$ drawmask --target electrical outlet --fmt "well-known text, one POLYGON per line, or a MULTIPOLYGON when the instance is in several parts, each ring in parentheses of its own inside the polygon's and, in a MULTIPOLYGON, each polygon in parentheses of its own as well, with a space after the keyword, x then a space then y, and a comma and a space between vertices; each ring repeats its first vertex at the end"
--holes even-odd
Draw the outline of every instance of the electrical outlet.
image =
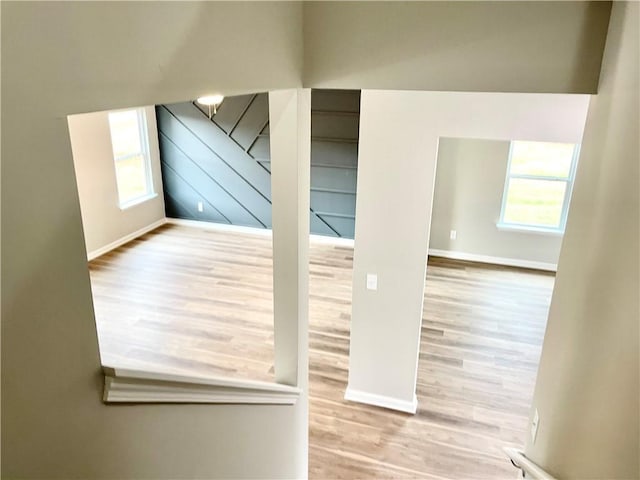
POLYGON ((450 233, 450 239, 452 240, 456 240, 457 236, 457 231, 455 230, 451 230, 450 233))
POLYGON ((367 274, 366 281, 366 286, 368 290, 377 290, 377 275, 375 274, 367 274))
POLYGON ((539 424, 539 416, 538 411, 539 410, 535 409, 533 418, 531 424, 531 434, 532 442, 534 445, 536 440, 539 424))
POLYGON ((200 200, 197 204, 198 213, 199 212, 203 212, 204 210, 203 202, 201 201, 200 200))

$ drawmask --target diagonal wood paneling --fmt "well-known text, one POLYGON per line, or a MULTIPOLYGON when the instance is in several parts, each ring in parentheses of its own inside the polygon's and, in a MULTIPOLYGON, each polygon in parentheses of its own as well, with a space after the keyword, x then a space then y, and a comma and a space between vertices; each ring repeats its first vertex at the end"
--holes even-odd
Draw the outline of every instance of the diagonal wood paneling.
MULTIPOLYGON (((185 195, 189 192, 193 192, 201 197, 194 202, 190 202, 197 211, 198 200, 205 202, 202 219, 207 219, 209 207, 213 207, 223 215, 229 223, 257 227, 262 225, 252 213, 241 205, 238 201, 213 178, 208 173, 206 163, 208 159, 204 159, 200 164, 195 162, 178 150, 176 146, 161 133, 160 138, 160 144, 165 157, 163 163, 164 177, 179 177, 172 185, 181 187, 177 189, 171 188, 166 191, 170 193, 177 194, 186 201, 187 197, 185 195), (188 192, 184 192, 187 186, 188 192)), ((214 169, 220 165, 214 165, 214 169)))
POLYGON ((260 201, 252 199, 248 200, 254 210, 259 205, 267 210, 259 212, 261 216, 270 216, 271 179, 270 175, 257 165, 254 159, 239 145, 235 141, 230 141, 227 135, 196 108, 190 102, 168 105, 164 107, 181 123, 188 129, 193 136, 192 140, 197 142, 213 153, 225 164, 227 168, 235 173, 239 181, 252 189, 264 198, 262 204, 255 204, 260 201))
MULTIPOLYGON (((264 196, 249 182, 227 163, 214 151, 190 128, 190 116, 174 116, 168 107, 159 107, 157 113, 160 136, 161 165, 164 169, 168 166, 181 175, 183 179, 209 203, 219 210, 234 224, 249 226, 266 227, 271 226, 271 210, 269 200, 264 196)), ((178 197, 180 192, 168 191, 178 197)), ((262 169, 254 165, 257 171, 262 169)))
MULTIPOLYGON (((268 113, 268 95, 264 93, 226 98, 212 119, 208 119, 208 111, 197 104, 189 102, 157 106, 157 111, 163 178, 165 182, 165 201, 167 216, 266 228, 271 228, 271 191, 268 113), (197 208, 200 201, 203 207, 202 212, 197 208)), ((359 113, 359 91, 329 91, 312 91, 312 130, 311 203, 310 230, 315 234, 353 238, 355 210, 359 113)))
POLYGON ((267 124, 269 112, 268 103, 268 98, 267 94, 261 94, 255 96, 252 102, 238 122, 230 136, 247 152, 260 133, 267 124))
POLYGON ((219 108, 215 117, 215 122, 225 133, 230 134, 238 123, 246 110, 253 100, 256 95, 240 95, 226 98, 219 108))

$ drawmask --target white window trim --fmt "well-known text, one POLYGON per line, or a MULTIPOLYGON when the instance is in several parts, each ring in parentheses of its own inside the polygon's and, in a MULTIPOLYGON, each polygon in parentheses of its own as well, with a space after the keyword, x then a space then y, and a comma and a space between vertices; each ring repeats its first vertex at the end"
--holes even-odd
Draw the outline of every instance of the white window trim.
MULTIPOLYGON (((150 200, 157 197, 154 187, 151 161, 150 154, 148 126, 147 124, 145 108, 141 108, 116 110, 112 112, 119 112, 135 110, 138 120, 138 125, 141 151, 136 153, 124 155, 117 157, 113 151, 113 159, 114 171, 117 167, 117 162, 125 160, 134 156, 142 155, 145 163, 145 171, 146 193, 123 202, 120 201, 119 185, 117 181, 117 173, 116 176, 116 186, 118 193, 118 203, 120 210, 125 210, 150 200)), ((112 141, 112 149, 113 147, 113 139, 112 141)))
POLYGON ((126 210, 137 205, 142 204, 159 196, 154 192, 149 194, 138 197, 127 202, 121 203, 119 205, 120 210, 126 210))
POLYGON ((107 403, 194 403, 215 404, 219 403, 234 404, 257 404, 294 405, 301 392, 300 388, 284 384, 210 376, 179 375, 150 370, 141 370, 103 366, 105 381, 103 401, 107 403))
POLYGON ((580 145, 575 143, 568 177, 550 177, 522 174, 510 175, 514 140, 510 142, 508 161, 505 178, 500 214, 500 218, 496 225, 498 229, 507 231, 518 231, 526 233, 546 234, 555 235, 563 235, 565 230, 569 206, 572 193, 579 154, 580 145), (528 224, 521 224, 504 221, 504 216, 507 200, 509 181, 512 178, 518 178, 540 180, 561 181, 567 184, 563 201, 559 227, 546 227, 538 225, 528 224))
POLYGON ((543 235, 556 236, 561 236, 564 234, 564 230, 531 226, 518 224, 512 224, 508 223, 506 224, 498 222, 496 226, 499 230, 506 231, 526 233, 543 235))

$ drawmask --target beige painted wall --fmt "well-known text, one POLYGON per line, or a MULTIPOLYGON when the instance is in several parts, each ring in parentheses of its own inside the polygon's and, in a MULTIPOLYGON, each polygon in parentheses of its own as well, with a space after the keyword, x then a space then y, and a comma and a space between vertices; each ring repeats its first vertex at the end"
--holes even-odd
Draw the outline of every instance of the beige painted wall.
POLYGON ((348 394, 352 398, 379 400, 407 406, 414 401, 421 322, 423 314, 423 296, 432 209, 438 142, 441 137, 466 137, 483 139, 510 138, 538 141, 580 143, 589 102, 589 95, 426 92, 363 90, 361 94, 361 113, 359 142, 350 357, 348 394), (378 289, 374 291, 366 288, 366 274, 378 274, 378 289))
MULTIPOLYGON (((300 86, 302 65, 302 10, 298 3, 68 2, 18 3, 2 2, 2 441, 2 478, 147 478, 298 478, 305 475, 306 455, 306 401, 290 406, 125 405, 107 406, 102 403, 102 378, 67 120, 69 114, 185 100, 216 88, 226 95, 300 86)), ((283 201, 297 203, 297 192, 276 184, 293 195, 283 201)), ((297 295, 297 282, 281 286, 297 295)), ((294 252, 279 261, 298 263, 294 252)))
MULTIPOLYGON (((132 2, 2 2, 2 305, 2 469, 6 478, 118 478, 303 477, 306 438, 299 436, 306 411, 304 401, 298 407, 171 405, 105 407, 101 401, 102 381, 71 150, 66 119, 68 115, 140 105, 177 102, 216 90, 228 95, 302 86, 303 62, 303 11, 300 3, 132 2)), ((364 59, 382 45, 377 41, 348 56, 358 74, 340 75, 328 60, 326 76, 320 71, 318 55, 332 56, 352 51, 349 42, 341 42, 335 51, 310 49, 311 86, 336 82, 359 88, 378 79, 381 86, 397 88, 472 87, 491 90, 512 89, 594 89, 590 63, 600 55, 577 40, 572 15, 558 15, 558 22, 572 32, 566 37, 551 36, 562 55, 550 53, 553 63, 536 63, 539 32, 533 24, 535 42, 520 43, 533 68, 511 72, 490 68, 478 70, 478 82, 471 85, 469 70, 454 71, 471 60, 467 49, 450 43, 442 54, 450 59, 434 62, 441 69, 450 63, 445 77, 427 72, 427 59, 416 56, 416 47, 404 49, 395 30, 382 36, 416 59, 411 61, 397 51, 364 59), (552 73, 530 77, 539 68, 552 73)), ((475 28, 471 55, 489 56, 494 47, 514 53, 524 25, 515 22, 511 28, 475 28), (494 39, 486 38, 487 32, 502 32, 494 39)), ((595 10, 593 31, 581 32, 598 40, 607 5, 584 8, 595 10)), ((420 37, 426 16, 404 25, 403 35, 420 37)), ((440 16, 436 31, 446 30, 450 20, 440 16)), ((324 19, 308 21, 312 36, 324 19)), ((380 18, 376 13, 365 27, 373 31, 380 18)), ((359 23, 347 15, 349 29, 359 23)), ((289 288, 298 294, 296 278, 289 288)), ((333 28, 327 28, 326 36, 337 35, 333 28)), ((335 20, 343 16, 336 4, 335 20)), ((288 257, 282 261, 299 262, 299 258, 288 257)), ((542 18, 555 23, 554 15, 542 18)))
POLYGON ((509 155, 509 141, 460 138, 441 138, 439 144, 429 248, 463 253, 545 264, 550 267, 557 263, 562 239, 561 235, 500 230, 495 226, 499 220, 509 155), (450 230, 456 230, 458 237, 454 240, 450 239, 450 230))
POLYGON ((304 7, 305 86, 316 88, 410 89, 417 90, 581 93, 595 93, 610 10, 609 2, 528 2, 307 2, 304 7))
POLYGON ((110 112, 97 112, 70 116, 68 120, 70 138, 87 252, 90 254, 163 219, 165 215, 156 121, 154 106, 144 107, 146 117, 151 171, 155 197, 125 209, 120 209, 108 116, 110 112))
POLYGON ((640 478, 639 358, 640 226, 639 66, 640 52, 640 3, 615 2, 604 59, 599 93, 592 101, 586 125, 570 214, 561 253, 534 397, 534 408, 538 408, 540 419, 537 441, 527 444, 526 455, 560 478, 640 478))

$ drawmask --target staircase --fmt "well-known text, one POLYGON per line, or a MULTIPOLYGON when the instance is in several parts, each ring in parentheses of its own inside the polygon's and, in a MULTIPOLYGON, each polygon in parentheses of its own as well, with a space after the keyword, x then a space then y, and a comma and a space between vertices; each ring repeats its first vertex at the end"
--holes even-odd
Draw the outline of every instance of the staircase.
MULTIPOLYGON (((271 228, 271 196, 268 109, 268 94, 258 94, 227 97, 211 120, 203 107, 191 102, 156 106, 166 210, 166 216, 262 228, 271 228)), ((355 211, 355 197, 359 111, 359 91, 312 91, 311 199, 310 228, 313 234, 353 238, 355 211)))

